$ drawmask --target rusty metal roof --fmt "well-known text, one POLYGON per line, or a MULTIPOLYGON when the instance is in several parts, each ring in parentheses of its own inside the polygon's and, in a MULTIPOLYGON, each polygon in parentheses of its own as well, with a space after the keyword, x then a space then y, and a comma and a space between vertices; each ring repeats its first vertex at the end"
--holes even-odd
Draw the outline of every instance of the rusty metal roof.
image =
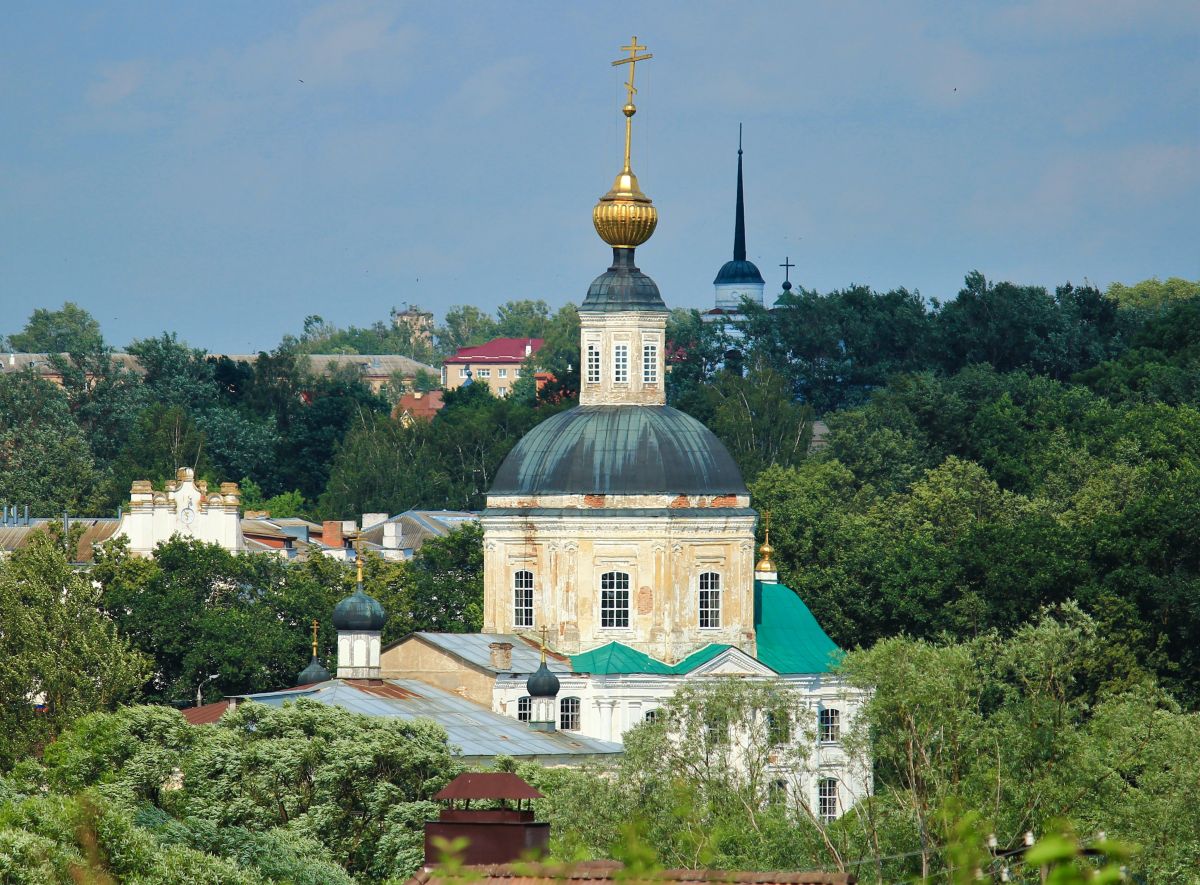
POLYGON ((432 798, 440 800, 478 800, 495 799, 518 800, 544 798, 544 795, 515 774, 504 772, 468 772, 458 776, 432 798))
POLYGON ((505 885, 567 885, 577 882, 596 882, 617 881, 630 885, 670 882, 685 885, 708 883, 737 883, 741 885, 855 885, 857 879, 853 874, 818 871, 760 871, 685 870, 679 869, 639 873, 627 872, 622 862, 603 860, 563 864, 546 864, 526 863, 467 866, 448 874, 435 867, 418 871, 405 885, 438 885, 454 883, 486 883, 499 880, 505 885))
MULTIPOLYGON (((73 527, 82 525, 84 530, 76 547, 74 562, 92 562, 94 553, 93 545, 101 543, 112 537, 119 527, 119 521, 112 518, 96 518, 70 516, 70 523, 73 527)), ((46 529, 48 523, 57 522, 61 528, 61 519, 32 518, 30 526, 0 526, 0 554, 9 553, 27 546, 31 536, 34 532, 46 529)))

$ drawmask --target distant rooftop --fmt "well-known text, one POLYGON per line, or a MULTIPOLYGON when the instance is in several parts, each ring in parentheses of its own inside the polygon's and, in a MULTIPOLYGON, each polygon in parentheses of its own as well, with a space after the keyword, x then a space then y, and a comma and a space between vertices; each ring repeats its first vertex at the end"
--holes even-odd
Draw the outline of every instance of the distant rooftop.
POLYGON ((521 362, 527 356, 540 350, 544 342, 542 338, 498 338, 481 345, 459 348, 454 355, 444 361, 448 364, 483 364, 501 362, 521 362))

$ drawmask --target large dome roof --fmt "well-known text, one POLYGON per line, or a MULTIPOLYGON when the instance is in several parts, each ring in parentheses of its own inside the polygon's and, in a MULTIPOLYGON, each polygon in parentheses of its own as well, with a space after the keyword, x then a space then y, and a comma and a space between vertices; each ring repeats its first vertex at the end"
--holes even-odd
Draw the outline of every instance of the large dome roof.
POLYGON ((490 495, 585 494, 669 494, 706 495, 749 494, 737 466, 721 441, 698 420, 667 406, 580 406, 559 414, 536 426, 515 446, 497 472, 490 495))

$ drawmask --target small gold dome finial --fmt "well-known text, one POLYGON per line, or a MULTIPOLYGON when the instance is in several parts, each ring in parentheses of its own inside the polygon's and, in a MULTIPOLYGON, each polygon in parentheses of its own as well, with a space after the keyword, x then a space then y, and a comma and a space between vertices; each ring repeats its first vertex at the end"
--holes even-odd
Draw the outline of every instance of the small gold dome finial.
POLYGON ((630 56, 612 62, 613 66, 629 64, 629 78, 626 84, 627 102, 622 111, 626 118, 624 164, 610 191, 600 198, 593 211, 594 226, 601 239, 615 248, 633 248, 647 241, 653 233, 657 223, 657 212, 650 199, 641 191, 630 165, 632 118, 636 112, 634 78, 636 63, 653 57, 651 53, 637 54, 648 47, 639 44, 635 35, 630 45, 621 47, 630 56))
POLYGON ((760 547, 761 558, 754 568, 756 572, 776 573, 777 569, 771 558, 774 550, 769 541, 770 514, 769 511, 764 514, 765 518, 765 535, 764 542, 760 547))

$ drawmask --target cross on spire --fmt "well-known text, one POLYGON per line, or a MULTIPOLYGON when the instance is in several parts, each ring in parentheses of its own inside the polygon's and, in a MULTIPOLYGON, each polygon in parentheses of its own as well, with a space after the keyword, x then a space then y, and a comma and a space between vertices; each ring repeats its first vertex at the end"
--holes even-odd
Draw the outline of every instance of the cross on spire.
POLYGON ((543 624, 540 628, 541 638, 541 661, 544 665, 546 661, 546 643, 548 630, 547 626, 543 624))
POLYGON ((312 636, 312 655, 314 659, 317 657, 318 649, 318 636, 319 622, 317 619, 313 619, 311 624, 312 636))
POLYGON ((797 265, 790 263, 790 258, 785 256, 785 262, 780 265, 779 266, 785 269, 785 282, 790 282, 789 270, 794 267, 797 265))
POLYGON ((629 64, 629 79, 625 84, 627 91, 627 103, 622 110, 626 117, 625 138, 625 148, 623 174, 631 173, 630 159, 631 149, 632 116, 637 112, 633 101, 636 90, 634 82, 636 62, 648 60, 654 56, 650 53, 639 55, 638 52, 648 47, 639 44, 635 35, 628 46, 622 46, 621 50, 629 53, 629 57, 616 60, 612 62, 612 66, 629 64))

